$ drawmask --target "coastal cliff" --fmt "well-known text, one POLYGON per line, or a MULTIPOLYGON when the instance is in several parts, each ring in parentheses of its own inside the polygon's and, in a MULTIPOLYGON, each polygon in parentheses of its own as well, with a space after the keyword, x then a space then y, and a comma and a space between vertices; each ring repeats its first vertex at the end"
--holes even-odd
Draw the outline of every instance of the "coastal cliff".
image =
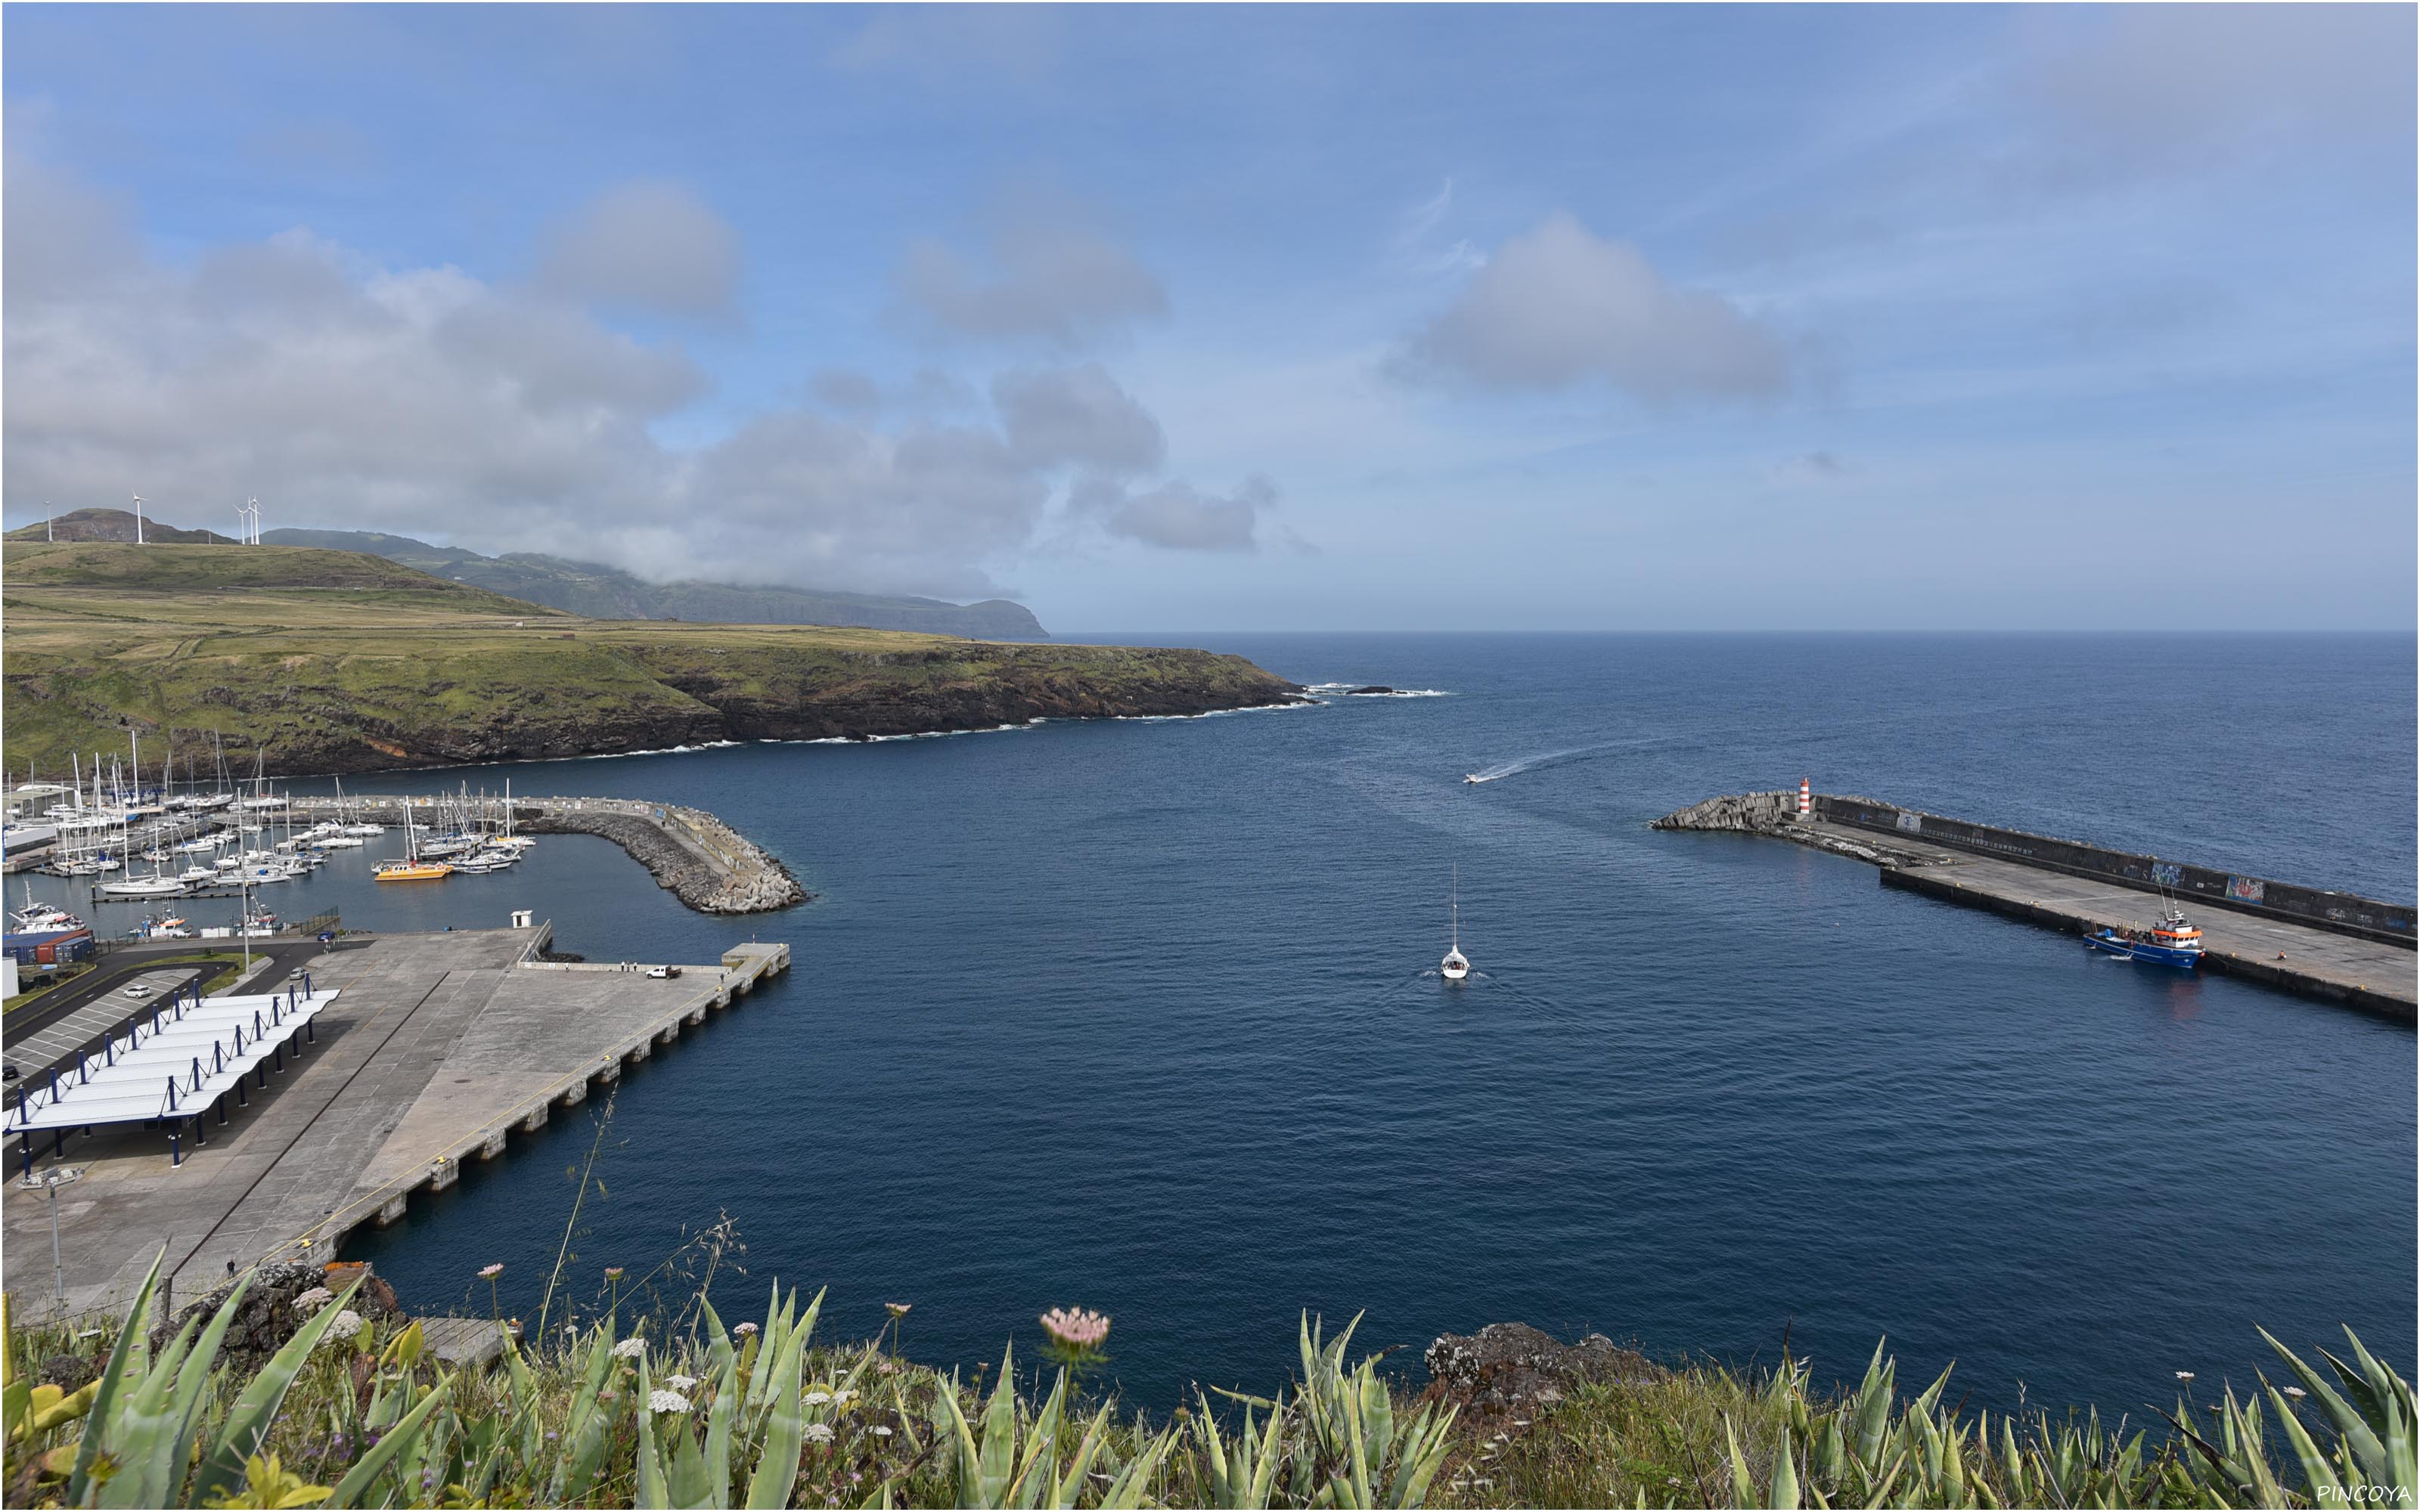
POLYGON ((991 728, 1042 718, 1196 714, 1299 701, 1300 689, 1242 658, 1196 650, 997 642, 859 628, 587 620, 449 582, 375 557, 296 548, 10 544, 7 548, 6 761, 13 772, 65 773, 72 754, 124 754, 132 731, 150 772, 167 759, 208 779, 219 750, 239 774, 340 774, 488 762, 562 758, 756 739, 854 738, 991 728))

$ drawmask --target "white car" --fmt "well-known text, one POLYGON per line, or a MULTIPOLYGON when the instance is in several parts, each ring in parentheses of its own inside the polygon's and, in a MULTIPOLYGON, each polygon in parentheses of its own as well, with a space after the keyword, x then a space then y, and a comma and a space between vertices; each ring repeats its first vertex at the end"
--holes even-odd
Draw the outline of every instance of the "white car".
POLYGON ((126 995, 136 998, 146 998, 154 995, 155 988, 140 982, 127 986, 124 990, 126 995))
POLYGON ((676 979, 680 974, 680 967, 669 965, 658 965, 648 969, 645 974, 648 978, 659 980, 676 979))

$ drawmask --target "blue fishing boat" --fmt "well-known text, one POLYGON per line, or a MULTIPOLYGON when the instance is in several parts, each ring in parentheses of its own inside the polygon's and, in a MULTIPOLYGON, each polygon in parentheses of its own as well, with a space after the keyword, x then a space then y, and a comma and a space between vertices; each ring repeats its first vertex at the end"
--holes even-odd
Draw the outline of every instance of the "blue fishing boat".
POLYGON ((2103 927, 2086 935, 2087 945, 2120 957, 2189 970, 2195 969, 2205 950, 2201 932, 2179 910, 2172 907, 2149 929, 2103 927))

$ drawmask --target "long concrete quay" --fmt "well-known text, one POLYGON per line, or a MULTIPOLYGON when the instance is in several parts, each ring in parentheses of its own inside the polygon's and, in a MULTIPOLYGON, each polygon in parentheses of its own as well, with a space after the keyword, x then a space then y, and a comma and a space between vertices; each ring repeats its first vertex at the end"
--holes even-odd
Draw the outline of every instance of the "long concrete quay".
MULTIPOLYGON (((343 991, 315 1024, 316 1041, 238 1106, 224 1098, 200 1126, 208 1140, 174 1164, 165 1129, 107 1125, 36 1149, 35 1174, 58 1164, 80 1169, 80 1180, 57 1192, 60 1247, 70 1314, 123 1308, 163 1243, 177 1296, 195 1298, 238 1269, 272 1257, 330 1261, 354 1227, 402 1218, 414 1194, 453 1185, 464 1163, 505 1155, 515 1132, 541 1129, 554 1109, 572 1107, 790 964, 787 944, 736 945, 717 965, 689 966, 670 980, 609 965, 538 961, 551 930, 539 927, 380 936, 363 947, 339 947, 310 964, 316 983, 343 991)), ((5 1284, 23 1309, 53 1296, 47 1196, 11 1182, 5 1197, 5 1284)))
MULTIPOLYGON (((2103 927, 2142 926, 2162 905, 2158 896, 2137 885, 1998 856, 1980 855, 1932 841, 1922 829, 1888 832, 1823 817, 1854 800, 1810 800, 1808 814, 1798 812, 1798 793, 1770 792, 1714 799, 1657 821, 1657 828, 1728 831, 1763 835, 1833 852, 1878 867, 1883 887, 1999 913, 2079 936, 2103 927)), ((2194 921, 2204 933, 2203 968, 2412 1024, 2420 1014, 2420 959, 2409 944, 2225 906, 2207 898, 2186 898, 2194 921)))

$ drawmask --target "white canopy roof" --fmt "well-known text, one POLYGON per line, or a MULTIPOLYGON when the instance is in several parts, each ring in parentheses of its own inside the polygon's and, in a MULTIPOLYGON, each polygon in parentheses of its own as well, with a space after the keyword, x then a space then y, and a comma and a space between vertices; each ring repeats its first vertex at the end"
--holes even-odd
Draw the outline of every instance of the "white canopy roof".
POLYGON ((21 1105, 9 1111, 0 1130, 14 1133, 200 1115, 338 997, 340 989, 326 989, 305 997, 299 986, 279 993, 224 995, 195 1003, 187 995, 161 1004, 129 1032, 113 1037, 103 1054, 85 1056, 80 1068, 61 1068, 24 1087, 21 1105))

